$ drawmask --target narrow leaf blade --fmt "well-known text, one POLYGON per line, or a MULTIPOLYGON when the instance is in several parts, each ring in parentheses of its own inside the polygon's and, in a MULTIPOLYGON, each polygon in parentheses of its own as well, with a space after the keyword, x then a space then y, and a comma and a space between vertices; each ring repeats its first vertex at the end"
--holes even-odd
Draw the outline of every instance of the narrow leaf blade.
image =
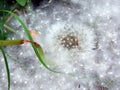
POLYGON ((25 5, 27 2, 27 0, 16 0, 18 4, 22 5, 20 6, 25 6, 25 5))
POLYGON ((8 81, 8 90, 10 90, 10 73, 8 64, 7 57, 6 57, 4 49, 1 47, 0 48, 0 49, 3 55, 6 68, 8 81))

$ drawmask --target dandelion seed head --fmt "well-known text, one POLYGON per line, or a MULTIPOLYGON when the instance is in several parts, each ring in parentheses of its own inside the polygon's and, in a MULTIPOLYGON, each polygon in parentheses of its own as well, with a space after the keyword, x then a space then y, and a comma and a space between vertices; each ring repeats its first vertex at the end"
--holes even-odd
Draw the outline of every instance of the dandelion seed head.
POLYGON ((69 49, 76 48, 79 44, 78 45, 78 41, 77 37, 68 35, 66 35, 66 36, 62 38, 61 42, 61 46, 62 45, 67 48, 69 49))
POLYGON ((46 37, 46 39, 49 43, 50 42, 48 46, 51 48, 53 47, 52 51, 53 50, 56 49, 55 51, 60 48, 71 50, 72 49, 77 49, 82 52, 83 51, 92 50, 93 47, 95 47, 95 37, 94 30, 90 28, 87 27, 87 26, 80 24, 82 25, 75 25, 75 23, 68 23, 70 24, 66 23, 68 24, 63 23, 59 23, 54 25, 50 28, 48 29, 49 33, 46 37))
MULTIPOLYGON (((20 69, 16 69, 18 68, 9 58, 9 61, 13 64, 9 64, 11 72, 14 74, 11 76, 12 86, 12 90, 18 89, 19 90, 23 89, 30 90, 36 89, 37 90, 41 89, 46 90, 44 89, 61 90, 78 90, 78 86, 80 90, 89 90, 105 89, 107 88, 116 90, 120 88, 119 84, 120 80, 120 69, 119 71, 120 65, 119 57, 120 51, 120 43, 119 36, 120 38, 119 21, 119 16, 120 14, 119 9, 119 5, 118 0, 99 0, 101 1, 93 0, 63 0, 66 2, 62 2, 62 0, 53 0, 54 2, 50 4, 50 6, 43 9, 39 8, 27 14, 21 15, 19 16, 26 25, 29 30, 34 30, 40 33, 37 38, 32 38, 40 44, 44 51, 45 55, 47 59, 55 62, 55 69, 59 71, 64 71, 62 72, 69 73, 74 72, 77 77, 73 78, 66 75, 58 75, 50 73, 44 69, 42 65, 37 62, 37 58, 31 48, 31 45, 25 44, 18 48, 12 47, 7 48, 7 52, 11 54, 20 61, 23 65, 27 65, 27 67, 23 67, 20 69), (113 80, 112 84, 108 81, 113 80), (107 77, 110 80, 106 80, 107 77), (55 2, 59 1, 59 3, 55 2), (26 73, 26 69, 28 70, 26 73), (20 85, 22 85, 22 89, 20 85), (97 40, 97 45, 96 43, 97 40)), ((20 24, 15 20, 11 20, 10 26, 14 28, 19 35, 12 35, 7 39, 28 39, 20 24)), ((4 83, 0 85, 1 87, 8 80, 2 76, 0 81, 4 83)), ((4 73, 5 70, 2 69, 1 73, 4 73)), ((1 69, 4 65, 0 65, 1 69)), ((4 59, 0 61, 3 63, 4 59)))
MULTIPOLYGON (((96 38, 94 31, 94 29, 93 29, 88 26, 81 23, 78 24, 73 22, 60 22, 55 24, 54 23, 51 27, 50 26, 47 30, 49 34, 46 34, 45 42, 48 42, 43 44, 47 47, 46 52, 50 54, 49 55, 48 57, 52 57, 52 61, 53 60, 57 63, 61 65, 64 65, 63 69, 68 68, 69 67, 68 72, 69 70, 73 71, 69 68, 72 68, 72 66, 70 66, 69 65, 72 65, 73 61, 74 63, 73 59, 75 59, 82 62, 83 59, 84 61, 88 62, 88 61, 84 59, 90 58, 90 56, 93 56, 89 53, 92 52, 94 47, 95 47, 95 36, 96 38), (70 60, 71 64, 69 62, 70 60), (67 66, 68 64, 68 66, 67 68, 67 66), (56 58, 53 58, 54 57, 56 58)), ((90 63, 93 61, 89 60, 90 63)), ((86 64, 88 64, 87 62, 86 64)))

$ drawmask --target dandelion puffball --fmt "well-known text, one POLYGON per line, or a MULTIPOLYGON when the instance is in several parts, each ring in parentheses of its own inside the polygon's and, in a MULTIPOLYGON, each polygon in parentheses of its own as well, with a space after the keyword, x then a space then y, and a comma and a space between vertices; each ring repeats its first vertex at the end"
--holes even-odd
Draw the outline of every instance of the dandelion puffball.
MULTIPOLYGON (((47 33, 45 37, 45 41, 44 44, 46 48, 45 52, 50 54, 49 55, 48 57, 55 61, 57 63, 63 65, 66 63, 68 64, 68 62, 73 60, 73 58, 78 58, 76 59, 80 60, 84 58, 90 58, 91 53, 95 47, 95 36, 94 29, 93 29, 90 27, 80 23, 68 22, 61 22, 54 24, 50 27, 47 29, 47 33)), ((66 65, 65 66, 66 68, 66 65)))
MULTIPOLYGON (((56 90, 100 90, 104 89, 105 90, 119 90, 120 88, 119 82, 120 82, 120 39, 119 41, 120 35, 119 9, 120 7, 118 0, 78 0, 53 0, 53 3, 50 4, 49 7, 43 8, 39 8, 28 13, 20 16, 20 17, 24 22, 30 31, 33 37, 34 41, 40 44, 44 51, 47 60, 55 62, 55 66, 51 66, 50 68, 57 71, 62 71, 66 73, 71 73, 71 72, 75 73, 75 77, 70 77, 65 75, 50 73, 41 66, 35 56, 34 52, 29 44, 25 44, 16 49, 16 48, 9 47, 6 51, 9 51, 9 54, 11 54, 21 62, 26 65, 26 63, 30 67, 22 67, 21 70, 15 69, 19 67, 9 60, 12 64, 11 65, 11 72, 17 76, 16 73, 18 72, 19 76, 24 79, 22 75, 25 72, 27 76, 24 81, 21 79, 16 81, 16 77, 11 77, 11 82, 16 82, 12 84, 12 89, 15 90, 17 87, 17 90, 21 90, 21 82, 23 88, 27 90, 34 90, 32 89, 41 90, 45 90, 49 89, 56 90), (29 70, 26 72, 27 68, 29 70)), ((20 24, 17 23, 15 19, 10 22, 10 26, 14 28, 18 34, 10 35, 9 39, 28 39, 22 28, 20 24)), ((0 81, 4 83, 0 85, 0 86, 5 85, 3 76, 3 80, 1 77, 0 81)), ((4 77, 4 72, 3 75, 4 77)))

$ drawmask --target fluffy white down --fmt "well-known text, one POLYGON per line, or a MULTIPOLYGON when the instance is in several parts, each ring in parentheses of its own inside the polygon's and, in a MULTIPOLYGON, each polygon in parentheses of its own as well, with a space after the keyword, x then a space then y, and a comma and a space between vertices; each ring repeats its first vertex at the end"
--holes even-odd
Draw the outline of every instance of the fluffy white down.
POLYGON ((66 68, 65 62, 72 62, 70 63, 74 62, 73 58, 78 58, 76 59, 80 61, 84 60, 87 64, 87 61, 92 63, 92 60, 91 62, 90 57, 94 56, 95 52, 93 53, 94 50, 93 50, 96 46, 95 36, 94 29, 91 28, 87 26, 80 23, 68 22, 59 22, 55 24, 48 28, 47 33, 45 37, 45 41, 44 44, 46 48, 46 53, 48 53, 50 57, 47 57, 55 61, 58 65, 60 64, 64 64, 65 66, 62 68, 66 68), (67 48, 62 45, 61 44, 61 39, 65 36, 69 35, 70 34, 74 36, 78 39, 79 44, 76 48, 68 50, 67 48), (53 58, 50 58, 51 57, 53 58), (87 60, 88 59, 90 60, 87 60))
MULTIPOLYGON (((67 73, 71 72, 76 74, 72 77, 67 75, 56 74, 49 72, 45 69, 43 67, 37 60, 29 44, 25 44, 20 46, 6 48, 7 52, 15 57, 22 64, 16 63, 11 59, 9 59, 9 64, 11 72, 11 89, 14 90, 34 90, 32 89, 39 90, 120 90, 120 60, 120 39, 119 41, 120 35, 120 23, 119 19, 120 15, 120 1, 118 0, 69 0, 62 0, 63 2, 55 0, 55 3, 50 4, 50 6, 45 9, 38 8, 38 9, 29 13, 24 15, 19 15, 26 24, 30 30, 35 30, 40 34, 34 40, 38 42, 42 46, 45 53, 47 59, 53 61, 57 63, 55 67, 58 71, 59 70, 63 71, 67 73), (69 50, 61 45, 61 41, 60 38, 72 32, 74 36, 76 36, 80 43, 77 48, 71 49, 69 50)), ((7 39, 20 39, 22 38, 27 39, 22 27, 14 20, 9 24, 17 30, 18 34, 12 35, 7 39)), ((0 56, 2 59, 0 62, 0 77, 0 90, 4 90, 8 87, 6 85, 7 80, 4 68, 3 58, 1 54, 0 56)))

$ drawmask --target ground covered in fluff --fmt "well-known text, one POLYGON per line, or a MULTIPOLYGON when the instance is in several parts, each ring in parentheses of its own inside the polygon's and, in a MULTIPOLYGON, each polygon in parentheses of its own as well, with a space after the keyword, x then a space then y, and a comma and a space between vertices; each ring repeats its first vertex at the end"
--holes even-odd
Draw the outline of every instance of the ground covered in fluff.
MULTIPOLYGON (((35 10, 30 10, 28 6, 28 14, 20 14, 20 17, 28 27, 30 31, 34 31, 36 35, 33 35, 34 40, 39 43, 42 47, 45 53, 47 60, 55 63, 49 67, 54 69, 66 73, 64 74, 57 74, 49 71, 44 68, 39 62, 30 44, 28 43, 22 45, 6 47, 6 50, 9 55, 8 57, 10 70, 11 80, 11 90, 120 90, 120 43, 120 23, 119 19, 120 15, 120 0, 62 0, 60 1, 54 1, 49 3, 49 5, 44 6, 40 7, 35 10), (73 75, 69 75, 69 73, 73 75)), ((8 24, 16 30, 17 34, 11 34, 7 39, 28 39, 19 23, 14 19, 8 24)), ((7 80, 3 58, 0 52, 0 90, 7 90, 7 80)))

